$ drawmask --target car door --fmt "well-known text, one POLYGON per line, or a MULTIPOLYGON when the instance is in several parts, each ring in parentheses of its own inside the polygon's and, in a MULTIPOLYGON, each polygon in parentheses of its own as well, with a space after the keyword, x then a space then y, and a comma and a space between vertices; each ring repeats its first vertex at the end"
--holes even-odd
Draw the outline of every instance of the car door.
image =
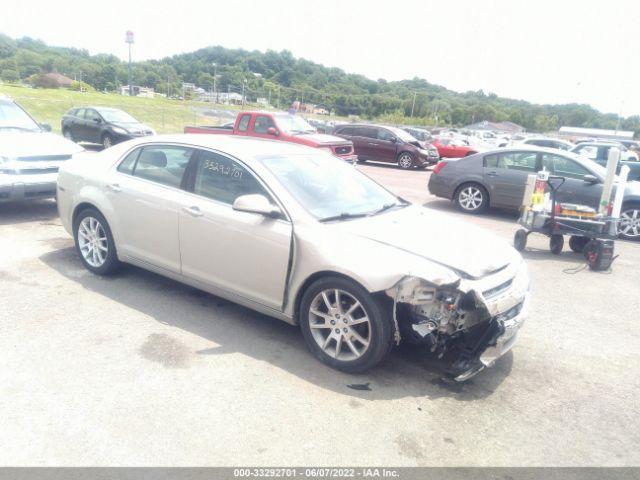
POLYGON ((269 218, 259 214, 236 211, 231 207, 238 196, 249 194, 262 194, 275 204, 274 198, 252 172, 241 162, 216 152, 201 150, 195 163, 189 189, 193 192, 182 206, 179 217, 180 246, 183 275, 217 287, 277 310, 281 311, 288 265, 292 231, 291 222, 283 218, 269 218))
POLYGON ((194 150, 186 146, 167 144, 153 144, 137 148, 128 154, 110 174, 106 184, 105 194, 112 205, 114 229, 117 235, 116 243, 120 252, 160 268, 176 273, 180 272, 180 255, 178 231, 179 212, 185 202, 185 198, 188 194, 181 189, 184 175, 194 150))
POLYGON ((264 138, 276 139, 276 137, 267 133, 269 128, 277 128, 273 120, 270 116, 264 115, 256 115, 252 129, 253 132, 252 136, 264 138))
POLYGON ((377 137, 377 129, 373 127, 362 126, 354 127, 354 135, 351 139, 354 144, 354 150, 359 157, 369 160, 377 160, 378 158, 377 149, 378 144, 377 137))
POLYGON ((483 175, 484 183, 488 190, 491 201, 491 205, 512 208, 519 208, 522 203, 528 175, 538 172, 538 153, 530 151, 515 151, 491 154, 484 157, 484 167, 483 175))
POLYGON ((71 123, 70 127, 73 139, 77 141, 86 141, 86 133, 85 124, 86 122, 84 117, 86 109, 82 108, 78 108, 74 114, 71 118, 71 123))
POLYGON ((85 140, 89 142, 96 143, 102 143, 101 134, 103 126, 103 119, 95 109, 89 109, 86 109, 85 118, 85 140))
POLYGON ((249 135, 249 128, 251 120, 251 114, 243 114, 238 123, 237 131, 234 133, 237 135, 245 136, 249 135))
POLYGON ((376 147, 378 160, 391 163, 395 163, 397 159, 398 138, 390 131, 384 128, 377 128, 377 136, 376 147))
POLYGON ((588 182, 584 180, 585 175, 593 175, 593 173, 574 160, 570 158, 559 155, 544 153, 541 156, 541 165, 545 169, 552 175, 564 177, 565 181, 559 188, 556 195, 556 200, 560 202, 574 203, 591 207, 597 209, 602 191, 602 184, 588 182))

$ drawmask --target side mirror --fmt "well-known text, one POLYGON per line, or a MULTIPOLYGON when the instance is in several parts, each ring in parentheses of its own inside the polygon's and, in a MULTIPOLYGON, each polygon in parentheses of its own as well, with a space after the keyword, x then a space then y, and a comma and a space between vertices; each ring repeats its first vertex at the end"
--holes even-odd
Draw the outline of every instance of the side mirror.
POLYGON ((98 124, 102 123, 102 120, 100 118, 96 117, 95 118, 94 116, 93 121, 98 124))
POLYGON ((281 210, 276 206, 270 203, 268 199, 264 196, 259 194, 249 194, 237 197, 233 204, 232 208, 237 211, 239 211, 260 214, 272 218, 278 218, 282 216, 281 210))
POLYGON ((277 136, 279 135, 279 133, 275 127, 269 127, 266 132, 268 135, 277 136))
POLYGON ((50 124, 46 123, 41 123, 40 126, 45 132, 51 132, 52 130, 52 128, 50 124))
POLYGON ((399 140, 395 137, 392 137, 388 140, 392 143, 397 143, 398 141, 399 140))
POLYGON ((583 179, 586 183, 594 185, 593 184, 601 183, 600 182, 600 180, 594 175, 588 174, 583 176, 583 179))

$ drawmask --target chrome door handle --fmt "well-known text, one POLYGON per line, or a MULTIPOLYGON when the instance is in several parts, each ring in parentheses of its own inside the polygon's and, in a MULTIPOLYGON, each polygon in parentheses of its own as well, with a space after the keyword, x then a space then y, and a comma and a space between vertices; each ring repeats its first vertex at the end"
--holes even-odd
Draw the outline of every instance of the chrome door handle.
POLYGON ((495 177, 500 176, 495 172, 490 172, 486 175, 490 177, 495 177))
POLYGON ((107 187, 112 191, 118 193, 116 192, 121 192, 122 189, 121 188, 118 183, 114 183, 112 184, 108 184, 107 187))
POLYGON ((190 207, 182 207, 182 210, 190 215, 194 217, 199 217, 204 215, 202 211, 196 206, 192 206, 190 207))
POLYGON ((370 146, 377 146, 380 144, 375 143, 371 143, 371 142, 367 144, 370 146))

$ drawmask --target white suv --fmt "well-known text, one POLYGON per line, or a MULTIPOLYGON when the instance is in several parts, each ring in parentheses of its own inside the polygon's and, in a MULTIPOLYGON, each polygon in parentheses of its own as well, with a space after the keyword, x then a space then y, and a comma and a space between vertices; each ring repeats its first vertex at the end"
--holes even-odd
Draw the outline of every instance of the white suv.
POLYGON ((0 97, 0 203, 4 202, 55 197, 57 176, 60 165, 75 154, 84 150, 82 147, 58 135, 50 133, 51 127, 37 122, 20 106, 8 97, 0 97))

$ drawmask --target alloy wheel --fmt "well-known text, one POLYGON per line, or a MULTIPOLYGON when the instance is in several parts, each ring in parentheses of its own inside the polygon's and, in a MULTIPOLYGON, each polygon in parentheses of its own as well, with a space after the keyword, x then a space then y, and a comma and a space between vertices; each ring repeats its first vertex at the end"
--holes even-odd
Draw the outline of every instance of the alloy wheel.
POLYGON ((112 145, 112 141, 110 137, 111 136, 106 135, 103 139, 103 145, 104 149, 110 148, 112 145))
POLYGON ((628 238, 640 238, 640 208, 632 207, 622 212, 620 218, 618 226, 618 233, 628 238))
POLYGON ((91 266, 95 268, 99 268, 105 263, 108 252, 108 240, 104 228, 96 218, 87 215, 80 223, 78 229, 78 242, 80 251, 85 261, 91 266))
POLYGON ((309 314, 309 326, 314 340, 327 355, 341 361, 350 361, 360 358, 368 349, 371 342, 371 323, 368 315, 364 307, 352 294, 340 289, 327 289, 317 294, 311 303, 309 314))
POLYGON ((408 154, 402 154, 399 159, 398 162, 399 166, 404 169, 408 169, 412 167, 413 163, 413 161, 412 157, 408 154))
POLYGON ((477 187, 473 186, 467 186, 460 191, 458 195, 458 201, 461 207, 466 210, 470 211, 474 211, 481 207, 483 200, 483 194, 481 190, 477 187))

